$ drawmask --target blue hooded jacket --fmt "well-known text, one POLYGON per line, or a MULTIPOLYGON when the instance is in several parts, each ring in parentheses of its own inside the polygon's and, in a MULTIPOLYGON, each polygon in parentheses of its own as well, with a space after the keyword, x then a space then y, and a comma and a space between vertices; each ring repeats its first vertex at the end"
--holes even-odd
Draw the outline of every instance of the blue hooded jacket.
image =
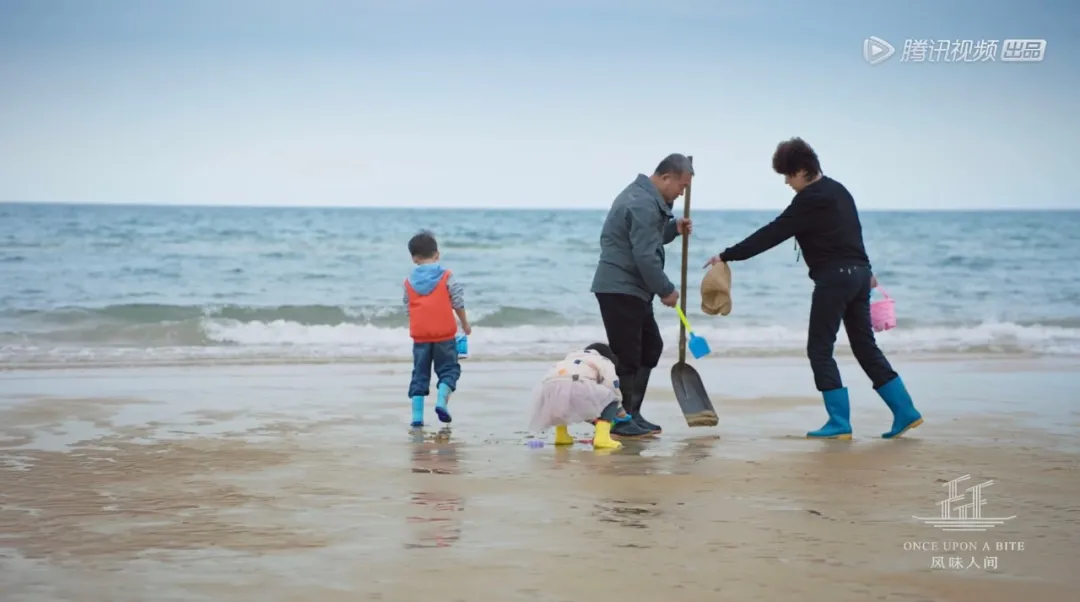
MULTIPOLYGON (((411 272, 408 277, 409 284, 418 294, 426 296, 432 292, 446 271, 442 266, 436 263, 417 265, 411 272)), ((447 283, 451 299, 451 304, 454 309, 464 309, 464 294, 463 287, 452 272, 447 283)), ((403 303, 408 311, 408 294, 405 290, 403 297, 403 303)))
POLYGON ((415 291, 421 295, 427 295, 432 292, 445 272, 444 268, 437 263, 418 265, 413 269, 408 278, 410 284, 415 291))

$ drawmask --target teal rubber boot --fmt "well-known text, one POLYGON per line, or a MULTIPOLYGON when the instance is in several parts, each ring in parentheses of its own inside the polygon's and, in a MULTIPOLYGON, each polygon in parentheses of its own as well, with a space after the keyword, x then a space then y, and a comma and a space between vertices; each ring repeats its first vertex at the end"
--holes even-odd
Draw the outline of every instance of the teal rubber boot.
POLYGON ((922 424, 923 419, 920 413, 914 406, 913 401, 901 378, 898 376, 877 390, 879 395, 893 413, 893 421, 891 429, 887 432, 882 434, 882 438, 889 439, 898 437, 907 431, 922 424))
POLYGON ((825 408, 829 417, 827 422, 821 428, 807 433, 807 438, 851 440, 852 436, 852 429, 850 423, 850 405, 848 391, 845 387, 828 391, 822 392, 825 408))
POLYGON ((450 395, 452 392, 449 386, 445 384, 440 384, 438 387, 438 396, 436 404, 435 411, 440 421, 444 423, 450 423, 452 418, 448 410, 448 402, 450 395))
POLYGON ((425 400, 424 396, 414 396, 412 399, 412 421, 410 426, 415 428, 424 426, 423 419, 425 400))

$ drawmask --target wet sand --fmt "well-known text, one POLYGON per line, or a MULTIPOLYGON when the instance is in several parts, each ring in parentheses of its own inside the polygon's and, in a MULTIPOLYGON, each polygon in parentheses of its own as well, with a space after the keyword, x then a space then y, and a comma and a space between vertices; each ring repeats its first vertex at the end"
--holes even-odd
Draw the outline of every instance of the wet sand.
MULTIPOLYGON (((452 601, 703 600, 908 600, 1080 600, 1080 573, 1073 568, 1080 545, 1080 364, 1038 359, 897 362, 927 420, 902 440, 882 441, 890 416, 851 360, 841 361, 853 397, 854 442, 808 441, 801 436, 825 420, 803 360, 716 359, 698 364, 721 418, 719 427, 687 429, 674 402, 666 365, 655 372, 646 414, 667 428, 662 438, 603 455, 582 444, 571 449, 541 448, 525 446, 528 394, 547 363, 469 363, 451 407, 456 421, 446 431, 433 418, 421 433, 410 432, 406 393, 408 366, 402 364, 243 366, 0 372, 0 600, 6 602, 247 601, 452 601), (938 517, 948 480, 970 474, 952 511, 973 499, 966 487, 992 480, 983 492, 982 517, 1014 517, 983 532, 947 532, 912 517, 938 517)), ((570 430, 588 437, 587 424, 570 430)))

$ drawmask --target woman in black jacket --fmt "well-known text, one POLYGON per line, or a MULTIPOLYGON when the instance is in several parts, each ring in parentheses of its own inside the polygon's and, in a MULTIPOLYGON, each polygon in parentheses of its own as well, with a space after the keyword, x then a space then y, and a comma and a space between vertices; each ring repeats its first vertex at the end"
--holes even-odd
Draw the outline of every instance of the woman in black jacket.
POLYGON ((811 147, 799 137, 779 143, 773 157, 773 168, 796 193, 789 206, 775 219, 742 241, 710 259, 706 267, 715 263, 747 260, 795 236, 809 269, 809 277, 815 282, 809 319, 807 350, 817 389, 822 393, 829 420, 821 428, 807 433, 810 438, 851 439, 849 398, 833 356, 834 346, 839 327, 843 323, 855 358, 893 414, 892 428, 881 437, 894 438, 924 422, 904 384, 876 344, 869 314, 870 291, 877 286, 863 242, 861 225, 854 199, 842 184, 822 174, 818 157, 811 147))

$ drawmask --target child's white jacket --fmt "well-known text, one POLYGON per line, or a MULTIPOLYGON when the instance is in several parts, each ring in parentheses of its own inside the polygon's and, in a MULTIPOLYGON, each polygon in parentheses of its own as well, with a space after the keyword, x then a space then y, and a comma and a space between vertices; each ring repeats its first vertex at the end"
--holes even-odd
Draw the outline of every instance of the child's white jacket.
POLYGON ((613 363, 609 360, 593 350, 570 352, 564 359, 556 363, 547 373, 544 380, 584 379, 591 380, 608 388, 615 394, 617 400, 621 403, 622 397, 617 374, 613 363))

